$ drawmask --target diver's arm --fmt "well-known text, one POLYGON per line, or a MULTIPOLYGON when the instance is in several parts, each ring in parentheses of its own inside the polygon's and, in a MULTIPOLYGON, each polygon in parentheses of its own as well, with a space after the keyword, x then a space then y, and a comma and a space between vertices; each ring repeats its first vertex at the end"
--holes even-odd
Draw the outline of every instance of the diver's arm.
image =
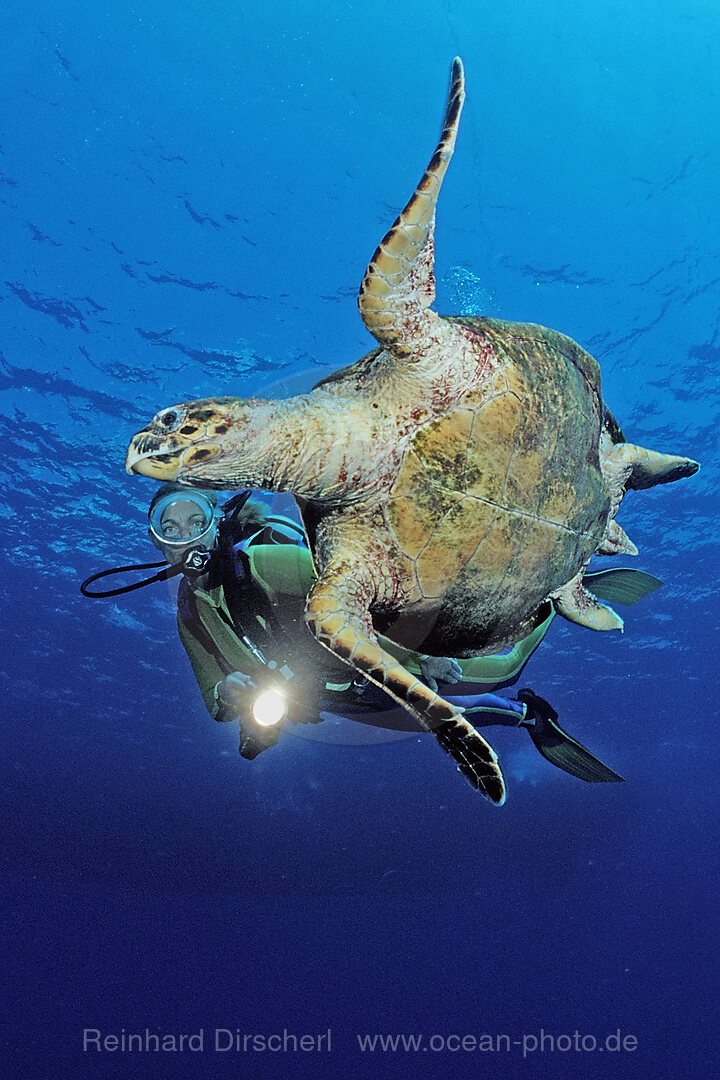
POLYGON ((200 690, 206 707, 214 718, 217 711, 217 705, 214 695, 215 686, 224 678, 224 674, 216 658, 206 650, 199 640, 191 633, 178 616, 177 622, 180 639, 187 655, 200 690))
POLYGON ((281 595, 304 601, 316 579, 311 554, 307 548, 290 544, 250 546, 247 551, 253 577, 256 582, 264 591, 272 603, 281 595))
MULTIPOLYGON (((178 616, 178 630, 184 648, 189 659, 206 707, 212 717, 221 722, 233 720, 246 708, 250 709, 253 697, 252 689, 247 688, 247 702, 239 701, 236 709, 234 698, 231 706, 230 700, 223 700, 220 694, 220 688, 228 677, 215 656, 206 650, 202 643, 198 640, 178 616)), ((250 682, 250 676, 240 672, 235 672, 241 679, 250 682)))

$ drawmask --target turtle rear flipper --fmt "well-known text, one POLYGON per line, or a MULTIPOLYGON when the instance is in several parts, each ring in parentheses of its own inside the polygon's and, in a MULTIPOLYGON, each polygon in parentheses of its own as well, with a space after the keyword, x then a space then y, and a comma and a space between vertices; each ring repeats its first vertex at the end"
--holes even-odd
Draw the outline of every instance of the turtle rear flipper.
POLYGON ((574 578, 551 595, 551 599, 557 612, 570 621, 597 631, 623 630, 623 619, 609 607, 597 599, 583 584, 583 572, 581 571, 574 578))
POLYGON ((642 447, 628 443, 615 444, 608 455, 609 467, 618 471, 626 489, 642 490, 660 484, 664 484, 694 475, 700 467, 697 461, 683 456, 670 455, 648 450, 642 447))
POLYGON ((543 757, 560 769, 586 782, 594 783, 605 782, 624 782, 624 778, 612 770, 560 727, 557 721, 558 715, 546 701, 527 688, 518 692, 518 700, 526 705, 529 713, 535 721, 535 726, 528 726, 527 730, 534 744, 543 757))
POLYGON ((505 785, 494 750, 454 706, 435 693, 382 648, 373 629, 368 607, 369 597, 355 567, 337 565, 322 574, 308 596, 305 620, 318 641, 330 651, 383 689, 417 719, 423 728, 434 735, 442 748, 455 760, 459 770, 477 791, 498 806, 505 802, 505 785))

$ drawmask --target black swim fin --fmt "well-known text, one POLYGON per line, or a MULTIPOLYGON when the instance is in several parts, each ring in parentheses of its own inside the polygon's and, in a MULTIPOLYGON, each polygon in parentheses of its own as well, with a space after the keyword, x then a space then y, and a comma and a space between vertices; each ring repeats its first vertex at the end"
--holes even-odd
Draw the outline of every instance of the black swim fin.
POLYGON ((526 719, 535 722, 527 730, 535 746, 544 757, 555 766, 584 781, 593 783, 606 782, 623 782, 624 778, 607 766, 561 728, 557 722, 558 715, 549 703, 527 688, 518 692, 518 700, 526 705, 526 719))
POLYGON ((648 573, 628 568, 615 568, 584 574, 583 585, 599 599, 627 605, 632 605, 662 586, 662 580, 648 573))

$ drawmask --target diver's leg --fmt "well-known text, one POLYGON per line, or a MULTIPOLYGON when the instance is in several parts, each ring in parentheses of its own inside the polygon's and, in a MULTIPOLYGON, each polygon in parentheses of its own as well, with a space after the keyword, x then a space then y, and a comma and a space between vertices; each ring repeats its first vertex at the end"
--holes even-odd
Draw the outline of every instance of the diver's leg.
POLYGON ((534 745, 547 760, 560 769, 587 782, 622 782, 622 777, 603 763, 562 728, 557 721, 558 715, 549 703, 527 688, 519 692, 519 700, 510 700, 491 694, 446 698, 451 704, 464 708, 463 715, 468 715, 476 728, 500 725, 522 727, 527 730, 534 745))
POLYGON ((523 724, 527 712, 526 707, 522 702, 504 698, 491 693, 457 696, 446 696, 445 700, 462 709, 464 716, 471 717, 471 721, 475 727, 492 726, 517 726, 523 724))
POLYGON ((520 678, 528 662, 546 635, 554 616, 553 608, 548 604, 547 613, 537 627, 517 643, 507 653, 472 657, 459 660, 462 671, 462 680, 455 688, 455 695, 488 692, 514 685, 520 678), (467 692, 462 684, 469 684, 467 692))

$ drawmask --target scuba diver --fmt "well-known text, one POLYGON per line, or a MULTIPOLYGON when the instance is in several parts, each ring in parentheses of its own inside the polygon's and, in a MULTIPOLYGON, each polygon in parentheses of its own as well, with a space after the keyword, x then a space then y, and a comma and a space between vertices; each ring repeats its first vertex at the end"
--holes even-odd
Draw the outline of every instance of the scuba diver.
MULTIPOLYGON (((209 713, 218 722, 239 722, 241 756, 250 760, 277 742, 282 723, 320 723, 323 711, 386 729, 420 733, 423 729, 381 689, 348 668, 309 634, 304 619, 305 599, 316 577, 302 527, 287 517, 273 516, 265 504, 250 500, 251 492, 240 492, 218 509, 216 493, 168 482, 157 491, 149 506, 149 537, 168 563, 116 568, 93 575, 80 586, 85 596, 100 597, 116 595, 182 573, 177 600, 178 631, 209 713), (144 581, 102 592, 90 592, 88 586, 103 576, 135 569, 154 569, 163 564, 164 569, 144 581)), ((562 729, 554 708, 528 688, 519 691, 516 700, 500 696, 495 692, 515 684, 549 627, 555 613, 548 602, 546 618, 525 638, 504 654, 457 659, 417 654, 383 637, 380 642, 407 667, 464 712, 476 727, 499 725, 525 728, 537 749, 551 763, 586 782, 611 782, 623 779, 562 729)), ((658 578, 634 570, 611 570, 587 575, 584 584, 602 598, 631 604, 659 586, 658 578)))

